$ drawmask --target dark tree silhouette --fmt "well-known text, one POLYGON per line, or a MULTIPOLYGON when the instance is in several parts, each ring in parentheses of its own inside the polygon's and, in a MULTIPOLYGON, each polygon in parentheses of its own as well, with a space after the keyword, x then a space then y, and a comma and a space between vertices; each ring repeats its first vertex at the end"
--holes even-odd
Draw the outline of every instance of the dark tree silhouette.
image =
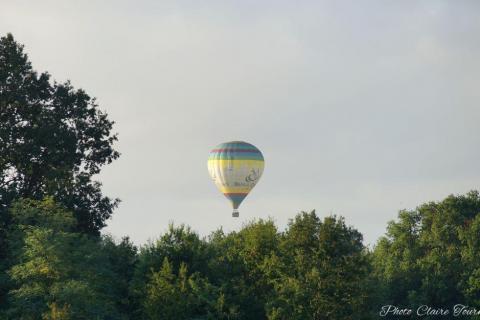
POLYGON ((92 180, 92 176, 100 172, 102 166, 113 161, 120 155, 111 146, 118 136, 111 133, 113 122, 108 119, 106 114, 99 110, 95 100, 82 90, 75 90, 70 83, 51 83, 49 73, 38 74, 33 69, 21 45, 16 42, 11 34, 0 39, 0 215, 5 215, 5 211, 13 200, 20 197, 24 198, 41 199, 48 195, 72 211, 78 221, 78 231, 96 235, 105 224, 105 220, 109 218, 118 202, 102 195, 100 183, 92 180))

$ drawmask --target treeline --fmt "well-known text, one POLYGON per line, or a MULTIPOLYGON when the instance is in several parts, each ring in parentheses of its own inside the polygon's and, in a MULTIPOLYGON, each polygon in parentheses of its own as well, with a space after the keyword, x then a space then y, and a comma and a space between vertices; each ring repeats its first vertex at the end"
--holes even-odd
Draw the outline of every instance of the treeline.
MULTIPOLYGON (((304 320, 335 319, 378 319, 382 306, 449 308, 459 303, 480 309, 480 196, 476 191, 421 205, 414 210, 400 212, 397 220, 389 223, 386 233, 372 249, 365 247, 360 233, 339 217, 329 216, 322 219, 314 212, 301 212, 292 219, 285 230, 279 230, 271 220, 252 221, 237 232, 225 233, 219 229, 203 239, 186 226, 172 226, 156 240, 138 248, 127 238, 115 240, 100 233, 119 201, 103 195, 100 182, 93 180, 103 166, 118 158, 119 154, 112 146, 118 137, 112 132, 113 122, 83 90, 77 90, 69 83, 51 82, 49 74, 34 72, 23 47, 10 35, 0 38, 0 319, 234 319, 304 320)), ((439 318, 426 315, 423 319, 439 318)))
POLYGON ((318 319, 323 317, 345 319, 354 315, 359 319, 368 315, 369 262, 358 232, 346 226, 342 218, 329 217, 321 221, 314 212, 300 214, 291 222, 286 232, 279 232, 273 222, 260 220, 247 225, 238 232, 226 234, 219 229, 204 240, 186 226, 172 227, 156 241, 137 249, 127 238, 117 243, 109 237, 92 237, 75 231, 75 217, 48 197, 43 201, 21 200, 13 204, 10 211, 12 221, 7 232, 9 266, 6 271, 8 292, 2 305, 5 316, 10 319, 268 319, 318 319))
MULTIPOLYGON (((292 219, 284 231, 279 231, 272 221, 258 220, 245 225, 240 231, 226 234, 220 229, 203 239, 185 226, 171 226, 160 238, 137 249, 127 238, 115 242, 110 236, 93 236, 78 232, 74 215, 48 197, 42 201, 22 199, 12 203, 9 211, 11 220, 6 232, 8 248, 6 269, 2 281, 4 292, 0 309, 4 319, 291 319, 378 319, 382 305, 416 308, 421 305, 450 308, 459 303, 473 307, 478 306, 480 295, 480 197, 477 191, 463 196, 450 196, 441 202, 424 204, 412 211, 401 211, 397 220, 389 224, 386 235, 380 239, 372 251, 363 246, 361 233, 345 224, 344 219, 332 216, 321 219, 313 212, 302 212, 292 219)), ((437 319, 425 315, 424 319, 437 319)))

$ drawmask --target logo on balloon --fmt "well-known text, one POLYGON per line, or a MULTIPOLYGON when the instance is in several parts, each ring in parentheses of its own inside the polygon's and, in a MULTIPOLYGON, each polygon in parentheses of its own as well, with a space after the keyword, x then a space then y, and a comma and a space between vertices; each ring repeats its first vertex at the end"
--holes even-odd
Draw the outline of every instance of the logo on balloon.
POLYGON ((259 178, 260 176, 259 169, 251 169, 250 174, 245 177, 245 181, 248 183, 255 184, 259 178))

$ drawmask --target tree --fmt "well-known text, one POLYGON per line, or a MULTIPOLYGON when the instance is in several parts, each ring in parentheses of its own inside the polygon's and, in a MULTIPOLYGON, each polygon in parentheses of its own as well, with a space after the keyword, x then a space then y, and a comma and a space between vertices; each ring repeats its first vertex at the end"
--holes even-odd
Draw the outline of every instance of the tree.
POLYGON ((267 265, 271 257, 278 255, 279 234, 273 220, 260 220, 247 223, 239 232, 235 232, 225 235, 220 231, 213 233, 210 238, 210 245, 215 253, 210 265, 214 272, 215 277, 211 279, 212 283, 221 288, 229 307, 233 309, 238 308, 239 318, 244 319, 266 319, 265 305, 273 295, 273 287, 269 280, 269 272, 267 265))
POLYGON ((0 218, 0 233, 7 223, 6 212, 13 200, 20 198, 30 198, 40 200, 49 195, 73 212, 78 222, 75 227, 79 231, 95 235, 105 225, 105 220, 109 218, 118 202, 102 195, 100 183, 93 181, 92 177, 100 172, 102 166, 118 158, 119 154, 112 146, 117 136, 111 133, 114 122, 108 120, 107 115, 99 109, 95 101, 84 91, 74 89, 70 82, 60 83, 51 83, 49 74, 45 72, 38 74, 34 71, 22 46, 15 41, 12 34, 0 38, 0 218))
POLYGON ((169 320, 184 319, 193 312, 189 308, 190 303, 189 298, 189 289, 187 283, 186 265, 182 262, 179 272, 178 277, 173 273, 172 266, 166 256, 165 258, 162 267, 158 272, 152 272, 150 280, 147 284, 147 291, 146 298, 144 302, 145 312, 149 319, 155 320, 160 319, 169 320))
POLYGON ((430 202, 421 205, 414 210, 404 210, 400 212, 397 221, 390 222, 388 226, 386 236, 380 239, 374 251, 374 270, 377 281, 383 287, 384 304, 390 304, 416 306, 425 305, 451 307, 458 303, 476 305, 480 300, 480 289, 478 278, 480 267, 480 245, 478 236, 480 229, 480 197, 478 192, 472 191, 465 195, 456 196, 452 195, 439 202, 430 202))
POLYGON ((362 241, 362 236, 357 230, 346 226, 343 218, 327 217, 321 222, 313 210, 309 213, 303 212, 291 220, 280 245, 281 249, 279 257, 274 257, 269 264, 271 269, 271 280, 275 290, 272 299, 267 303, 268 319, 272 320, 285 319, 365 319, 369 318, 368 309, 368 285, 369 263, 362 241))
POLYGON ((134 300, 136 310, 134 314, 135 318, 143 320, 145 308, 141 304, 147 294, 147 283, 151 281, 150 276, 152 270, 158 270, 162 268, 167 258, 172 270, 178 270, 182 264, 186 265, 192 273, 197 272, 202 275, 207 275, 209 272, 209 263, 210 255, 207 243, 199 238, 198 234, 194 233, 190 228, 183 225, 176 227, 172 224, 170 224, 167 232, 161 235, 159 239, 140 248, 138 259, 131 284, 131 294, 134 300))
POLYGON ((138 261, 137 251, 137 247, 132 243, 128 237, 122 238, 120 242, 117 243, 111 236, 103 236, 99 244, 100 248, 100 252, 104 255, 109 271, 114 275, 115 279, 109 284, 109 290, 115 298, 116 309, 122 314, 131 316, 135 309, 135 306, 133 298, 130 291, 130 284, 133 278, 135 267, 138 261))
POLYGON ((197 272, 190 274, 186 263, 181 263, 176 271, 166 256, 159 271, 152 270, 148 281, 146 285, 146 294, 143 304, 146 317, 152 320, 186 320, 190 319, 205 320, 230 320, 239 319, 237 310, 226 305, 225 301, 225 297, 221 290, 210 283, 197 272))
POLYGON ((104 249, 112 244, 104 245, 100 238, 74 232, 76 220, 71 213, 54 202, 51 197, 41 201, 28 199, 15 202, 11 208, 12 225, 8 234, 9 246, 12 265, 8 272, 11 278, 8 295, 9 299, 7 314, 10 319, 124 319, 128 316, 119 312, 122 304, 119 298, 122 293, 118 288, 117 280, 121 273, 116 272, 108 253, 112 251, 104 249))
POLYGON ((99 110, 95 100, 91 98, 82 90, 75 90, 69 82, 61 83, 51 83, 49 74, 45 72, 39 74, 34 71, 22 45, 16 42, 11 34, 0 38, 0 302, 4 300, 7 278, 5 271, 8 267, 6 234, 10 224, 9 206, 16 200, 26 198, 40 200, 47 196, 53 196, 56 202, 60 203, 73 213, 77 221, 73 226, 77 231, 89 234, 98 235, 105 222, 111 215, 118 202, 103 195, 101 191, 101 184, 93 180, 93 176, 100 172, 102 166, 118 158, 119 154, 112 146, 117 136, 111 133, 113 122, 108 119, 106 114, 99 110))

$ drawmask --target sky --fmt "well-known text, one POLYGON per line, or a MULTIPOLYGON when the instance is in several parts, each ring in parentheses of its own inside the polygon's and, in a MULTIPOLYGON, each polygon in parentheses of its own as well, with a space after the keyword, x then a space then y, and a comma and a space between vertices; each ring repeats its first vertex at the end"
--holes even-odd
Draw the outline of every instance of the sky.
POLYGON ((396 218, 400 209, 413 209, 423 202, 440 200, 451 194, 463 194, 480 186, 480 127, 480 1, 388 1, 333 1, 157 1, 150 0, 130 1, 14 1, 0 0, 0 36, 10 31, 19 43, 23 43, 35 70, 48 72, 59 82, 70 80, 75 88, 83 88, 116 123, 114 129, 120 135, 116 147, 123 155, 98 176, 106 195, 120 198, 122 202, 104 230, 118 238, 128 235, 137 245, 156 238, 167 229, 169 223, 186 224, 203 236, 221 227, 226 231, 239 230, 248 220, 273 218, 281 231, 298 212, 315 210, 319 216, 340 215, 364 235, 365 244, 372 245, 385 233, 387 222, 396 218), (209 151, 221 142, 240 140, 252 143, 263 152, 266 163, 262 179, 240 207, 240 218, 232 218, 230 205, 208 176, 207 161, 209 151))

